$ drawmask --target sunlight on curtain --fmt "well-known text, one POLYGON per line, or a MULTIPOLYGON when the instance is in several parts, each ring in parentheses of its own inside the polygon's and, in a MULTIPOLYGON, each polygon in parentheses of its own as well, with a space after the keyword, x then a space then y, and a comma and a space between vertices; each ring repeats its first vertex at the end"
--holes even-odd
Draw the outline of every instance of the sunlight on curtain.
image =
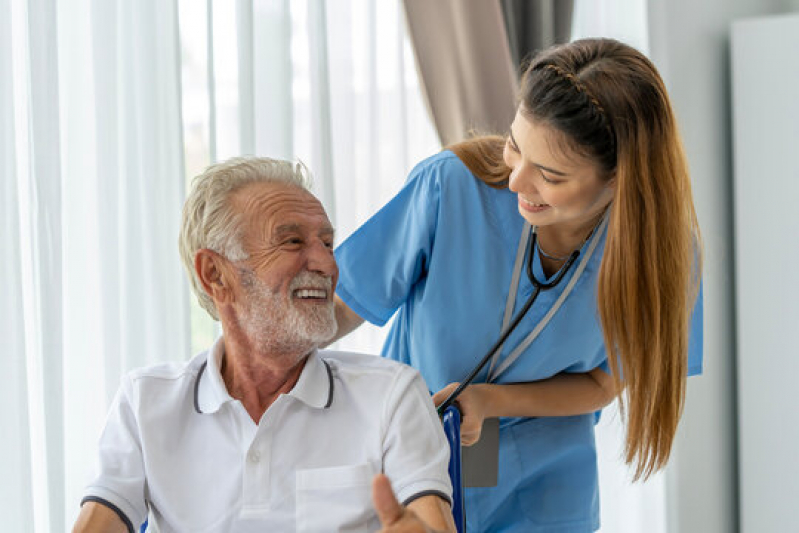
MULTIPOLYGON (((647 482, 632 484, 630 470, 623 462, 624 430, 616 403, 605 409, 596 430, 600 488, 602 531, 610 533, 663 533, 667 532, 666 519, 665 479, 662 472, 651 477, 647 482)), ((646 54, 648 50, 647 9, 646 0, 574 0, 572 39, 588 37, 611 37, 631 45, 646 54)))
POLYGON ((0 302, 0 338, 4 339, 4 352, 11 355, 5 359, 5 383, 0 389, 0 404, 4 406, 0 414, 0 426, 4 434, 0 442, 0 467, 4 480, 0 484, 0 507, 3 511, 3 526, 10 531, 23 531, 33 523, 33 509, 31 471, 30 426, 27 392, 27 375, 23 292, 22 288, 21 237, 21 210, 19 206, 19 184, 15 177, 24 164, 17 156, 17 122, 21 122, 26 108, 21 99, 16 100, 14 93, 22 88, 11 81, 18 79, 21 61, 13 62, 12 51, 22 38, 17 31, 12 36, 12 27, 19 27, 20 12, 13 13, 10 0, 1 0, 0 5, 0 178, 0 248, 4 251, 0 256, 0 278, 5 283, 0 302))
POLYGON ((636 48, 647 55, 648 50, 647 0, 574 0, 574 7, 572 23, 572 39, 588 37, 609 37, 617 39, 636 48))
POLYGON ((177 14, 174 3, 158 1, 112 2, 37 0, 0 1, 0 94, 2 166, 2 217, 0 270, 10 284, 2 300, 2 335, 12 353, 9 382, 2 392, 8 410, 3 416, 3 431, 12 430, 2 441, 2 502, 4 531, 65 531, 73 524, 106 411, 123 373, 137 366, 188 356, 188 295, 178 259, 176 240, 183 185, 177 14))

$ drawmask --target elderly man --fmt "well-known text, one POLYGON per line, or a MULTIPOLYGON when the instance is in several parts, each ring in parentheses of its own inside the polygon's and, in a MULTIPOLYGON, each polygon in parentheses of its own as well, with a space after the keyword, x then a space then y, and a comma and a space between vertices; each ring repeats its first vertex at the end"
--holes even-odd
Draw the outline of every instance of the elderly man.
POLYGON ((223 336, 208 350, 186 363, 161 365, 131 372, 123 381, 100 441, 98 476, 86 489, 75 531, 135 531, 148 515, 162 533, 177 531, 348 531, 454 529, 448 501, 452 490, 447 474, 448 448, 426 387, 415 370, 377 357, 316 350, 336 332, 333 298, 338 272, 332 251, 334 232, 321 204, 308 190, 306 173, 300 165, 262 158, 239 158, 213 166, 197 178, 184 208, 180 242, 181 254, 200 304, 222 324, 223 336))

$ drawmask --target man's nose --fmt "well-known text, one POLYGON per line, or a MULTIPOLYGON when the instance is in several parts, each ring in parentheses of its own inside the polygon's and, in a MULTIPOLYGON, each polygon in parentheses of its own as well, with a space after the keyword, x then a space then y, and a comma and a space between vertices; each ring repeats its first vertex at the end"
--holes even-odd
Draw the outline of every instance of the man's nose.
POLYGON ((333 252, 331 248, 326 243, 319 241, 310 247, 308 251, 308 270, 319 273, 326 276, 331 277, 337 274, 337 266, 333 252))

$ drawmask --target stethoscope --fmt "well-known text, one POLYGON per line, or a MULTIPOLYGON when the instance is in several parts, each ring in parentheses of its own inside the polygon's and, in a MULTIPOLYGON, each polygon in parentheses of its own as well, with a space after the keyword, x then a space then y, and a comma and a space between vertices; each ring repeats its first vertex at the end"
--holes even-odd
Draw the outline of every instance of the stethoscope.
POLYGON ((546 283, 541 282, 533 272, 533 261, 537 239, 537 232, 535 227, 530 228, 530 242, 526 264, 527 275, 533 287, 533 291, 521 309, 506 328, 501 333, 499 337, 482 359, 452 393, 437 408, 440 417, 449 406, 453 404, 462 391, 471 383, 490 360, 498 348, 502 346, 524 317, 536 300, 541 291, 552 289, 557 286, 569 271, 579 256, 581 250, 575 249, 553 279, 546 283))

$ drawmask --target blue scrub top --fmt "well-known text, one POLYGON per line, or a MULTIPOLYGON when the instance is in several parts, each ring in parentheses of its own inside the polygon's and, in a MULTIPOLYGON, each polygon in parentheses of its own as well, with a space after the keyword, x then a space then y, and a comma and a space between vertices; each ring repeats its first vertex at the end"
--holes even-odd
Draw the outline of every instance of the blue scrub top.
MULTIPOLYGON (((477 178, 452 152, 444 151, 416 165, 402 191, 335 250, 340 272, 337 293, 352 310, 374 324, 383 325, 397 312, 382 355, 418 368, 432 392, 465 377, 499 336, 524 220, 518 212, 516 194, 506 189, 493 189, 477 178)), ((527 531, 585 532, 599 529, 599 507, 594 426, 597 418, 593 413, 579 416, 501 419, 499 487, 465 489, 468 531, 527 531)), ((608 368, 596 303, 597 277, 604 248, 604 233, 584 272, 556 314, 524 353, 495 381, 499 384, 543 380, 561 372, 586 372, 598 367, 608 368)), ((556 288, 543 292, 503 348, 498 365, 546 314, 574 273, 574 267, 556 288)), ((692 317, 689 353, 689 375, 702 373, 702 297, 700 292, 692 317)), ((534 289, 523 270, 516 298, 514 316, 534 289)), ((538 254, 534 257, 534 274, 545 280, 538 254)), ((485 381, 488 370, 484 370, 475 382, 485 381)))

